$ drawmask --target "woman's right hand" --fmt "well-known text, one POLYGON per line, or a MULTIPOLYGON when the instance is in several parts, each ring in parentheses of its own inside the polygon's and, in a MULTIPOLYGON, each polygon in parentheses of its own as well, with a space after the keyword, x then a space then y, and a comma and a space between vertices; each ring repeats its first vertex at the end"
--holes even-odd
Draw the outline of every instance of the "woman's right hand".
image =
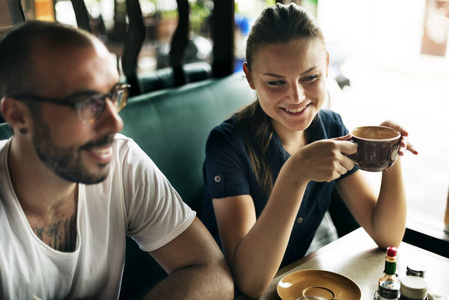
POLYGON ((346 173, 354 167, 354 162, 346 155, 354 154, 357 150, 357 145, 349 141, 351 135, 349 134, 345 136, 332 139, 319 140, 305 146, 289 159, 293 165, 293 172, 303 180, 322 182, 326 181, 328 182, 338 178, 346 173))

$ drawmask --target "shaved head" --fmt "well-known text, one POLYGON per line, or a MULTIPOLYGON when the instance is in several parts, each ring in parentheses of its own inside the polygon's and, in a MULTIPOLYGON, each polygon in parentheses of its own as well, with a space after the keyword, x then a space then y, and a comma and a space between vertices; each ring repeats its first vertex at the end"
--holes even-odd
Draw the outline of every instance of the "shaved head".
POLYGON ((29 21, 20 24, 12 29, 4 35, 0 41, 0 98, 6 95, 10 95, 28 93, 36 93, 39 88, 38 83, 39 74, 36 74, 34 67, 34 60, 39 59, 35 54, 45 54, 45 51, 36 51, 46 49, 61 50, 65 48, 75 48, 90 47, 97 42, 95 37, 87 32, 64 25, 56 23, 37 21, 29 21))

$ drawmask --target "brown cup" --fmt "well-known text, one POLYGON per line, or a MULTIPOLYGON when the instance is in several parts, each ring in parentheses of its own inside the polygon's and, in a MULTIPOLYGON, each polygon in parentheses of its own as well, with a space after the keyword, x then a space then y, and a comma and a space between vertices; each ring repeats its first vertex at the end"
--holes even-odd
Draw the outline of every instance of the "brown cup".
POLYGON ((397 159, 401 136, 400 132, 392 128, 383 126, 363 126, 355 128, 351 133, 352 135, 352 141, 357 144, 357 152, 349 156, 359 168, 366 171, 377 172, 382 171, 393 165, 397 159))

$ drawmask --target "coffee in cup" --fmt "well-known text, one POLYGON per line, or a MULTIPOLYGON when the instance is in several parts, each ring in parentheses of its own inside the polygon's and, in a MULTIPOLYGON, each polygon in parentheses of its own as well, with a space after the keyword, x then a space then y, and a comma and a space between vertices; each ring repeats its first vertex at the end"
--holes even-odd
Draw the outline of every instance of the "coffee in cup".
POLYGON ((393 165, 397 159, 400 144, 401 136, 400 132, 392 128, 383 126, 364 126, 355 128, 351 133, 352 135, 352 141, 357 144, 357 152, 349 156, 360 169, 373 172, 377 172, 382 171, 393 165))

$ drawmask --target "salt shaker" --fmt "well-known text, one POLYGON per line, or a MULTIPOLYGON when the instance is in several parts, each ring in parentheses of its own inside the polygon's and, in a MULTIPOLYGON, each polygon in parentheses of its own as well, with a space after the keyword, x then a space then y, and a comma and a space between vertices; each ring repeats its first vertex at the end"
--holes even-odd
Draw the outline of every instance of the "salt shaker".
POLYGON ((427 300, 428 290, 428 285, 425 279, 421 277, 408 275, 401 279, 400 296, 400 300, 427 300))

